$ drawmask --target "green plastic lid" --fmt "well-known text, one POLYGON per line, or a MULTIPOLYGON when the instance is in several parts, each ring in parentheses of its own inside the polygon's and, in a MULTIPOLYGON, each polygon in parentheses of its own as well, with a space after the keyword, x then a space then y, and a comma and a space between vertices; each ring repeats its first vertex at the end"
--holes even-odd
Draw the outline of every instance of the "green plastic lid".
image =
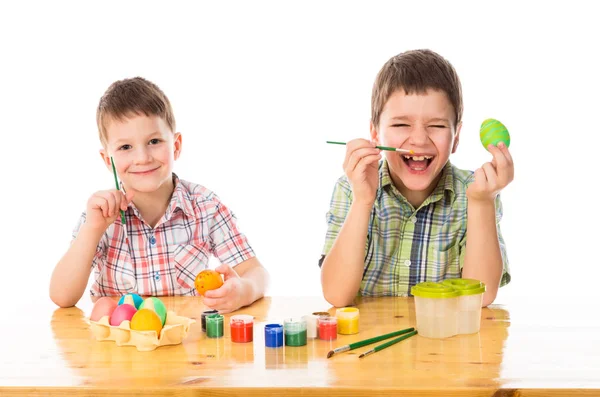
POLYGON ((458 290, 450 286, 439 283, 431 282, 423 282, 416 285, 411 288, 411 294, 414 296, 426 298, 434 298, 438 299, 458 297, 460 295, 458 290))
POLYGON ((480 294, 484 293, 486 289, 485 284, 478 280, 472 279, 460 279, 447 279, 441 282, 444 285, 449 286, 457 290, 461 296, 473 295, 480 294))

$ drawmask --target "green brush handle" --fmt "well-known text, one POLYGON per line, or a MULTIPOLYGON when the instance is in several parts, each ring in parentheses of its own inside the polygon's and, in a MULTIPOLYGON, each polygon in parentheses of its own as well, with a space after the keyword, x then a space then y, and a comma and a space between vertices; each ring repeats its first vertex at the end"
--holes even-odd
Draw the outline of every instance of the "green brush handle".
MULTIPOLYGON (((392 147, 382 146, 377 146, 375 147, 381 150, 392 151, 397 151, 397 149, 392 147)), ((325 142, 329 144, 346 145, 346 143, 345 142, 327 141, 325 142)))
MULTIPOLYGON (((120 190, 120 188, 117 177, 116 170, 113 159, 111 156, 111 163, 113 171, 115 181, 116 189, 119 190, 120 190)), ((120 210, 122 224, 124 225, 126 224, 124 211, 122 210, 120 210)))
POLYGON ((395 344, 401 341, 411 337, 417 334, 417 333, 416 329, 415 331, 409 333, 398 338, 392 340, 388 342, 377 346, 373 348, 373 352, 377 352, 395 344))
POLYGON ((397 331, 368 339, 350 344, 349 343, 350 350, 358 348, 383 340, 396 336, 402 335, 408 333, 413 332, 415 328, 409 328, 403 330, 397 331))

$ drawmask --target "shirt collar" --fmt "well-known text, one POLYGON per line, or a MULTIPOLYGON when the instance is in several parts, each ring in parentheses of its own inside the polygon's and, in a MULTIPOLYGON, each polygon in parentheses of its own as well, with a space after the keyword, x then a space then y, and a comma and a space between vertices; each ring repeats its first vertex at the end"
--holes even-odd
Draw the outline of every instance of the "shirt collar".
POLYGON ((194 217, 195 215, 191 204, 192 202, 189 192, 181 182, 177 175, 173 172, 173 177, 174 189, 169 206, 167 212, 167 218, 170 219, 170 218, 177 208, 181 209, 188 217, 194 217))

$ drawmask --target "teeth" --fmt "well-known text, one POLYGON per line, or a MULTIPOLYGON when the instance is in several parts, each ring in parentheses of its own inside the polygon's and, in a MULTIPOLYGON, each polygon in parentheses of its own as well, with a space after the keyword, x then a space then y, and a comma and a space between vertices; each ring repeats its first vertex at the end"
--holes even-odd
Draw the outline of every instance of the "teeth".
POLYGON ((411 159, 411 158, 415 161, 422 161, 432 159, 433 156, 419 156, 409 155, 405 155, 403 156, 407 159, 411 159))

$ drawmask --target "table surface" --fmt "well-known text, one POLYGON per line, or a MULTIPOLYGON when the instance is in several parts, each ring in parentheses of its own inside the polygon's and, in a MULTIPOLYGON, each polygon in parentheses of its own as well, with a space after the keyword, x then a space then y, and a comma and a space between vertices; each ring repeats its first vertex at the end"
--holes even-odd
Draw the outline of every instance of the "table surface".
POLYGON ((265 348, 263 328, 264 324, 319 311, 336 311, 320 297, 268 297, 225 317, 225 337, 211 340, 201 331, 200 314, 205 308, 200 297, 161 297, 169 311, 196 319, 182 345, 160 347, 150 352, 139 352, 133 347, 119 347, 112 341, 97 342, 91 334, 87 319, 94 304, 86 297, 74 308, 58 309, 49 303, 11 304, 8 313, 9 324, 3 323, 0 363, 0 395, 86 395, 138 395, 143 388, 143 395, 245 395, 297 395, 326 396, 389 395, 501 396, 600 395, 600 323, 595 305, 573 312, 567 301, 539 304, 523 302, 513 307, 494 305, 482 310, 481 332, 439 340, 416 336, 360 360, 357 356, 374 345, 326 358, 332 348, 415 325, 414 302, 412 298, 358 298, 355 305, 360 309, 360 332, 356 335, 338 337, 335 341, 309 340, 305 347, 265 348), (254 342, 243 344, 231 342, 227 317, 233 314, 249 314, 255 317, 254 342))

